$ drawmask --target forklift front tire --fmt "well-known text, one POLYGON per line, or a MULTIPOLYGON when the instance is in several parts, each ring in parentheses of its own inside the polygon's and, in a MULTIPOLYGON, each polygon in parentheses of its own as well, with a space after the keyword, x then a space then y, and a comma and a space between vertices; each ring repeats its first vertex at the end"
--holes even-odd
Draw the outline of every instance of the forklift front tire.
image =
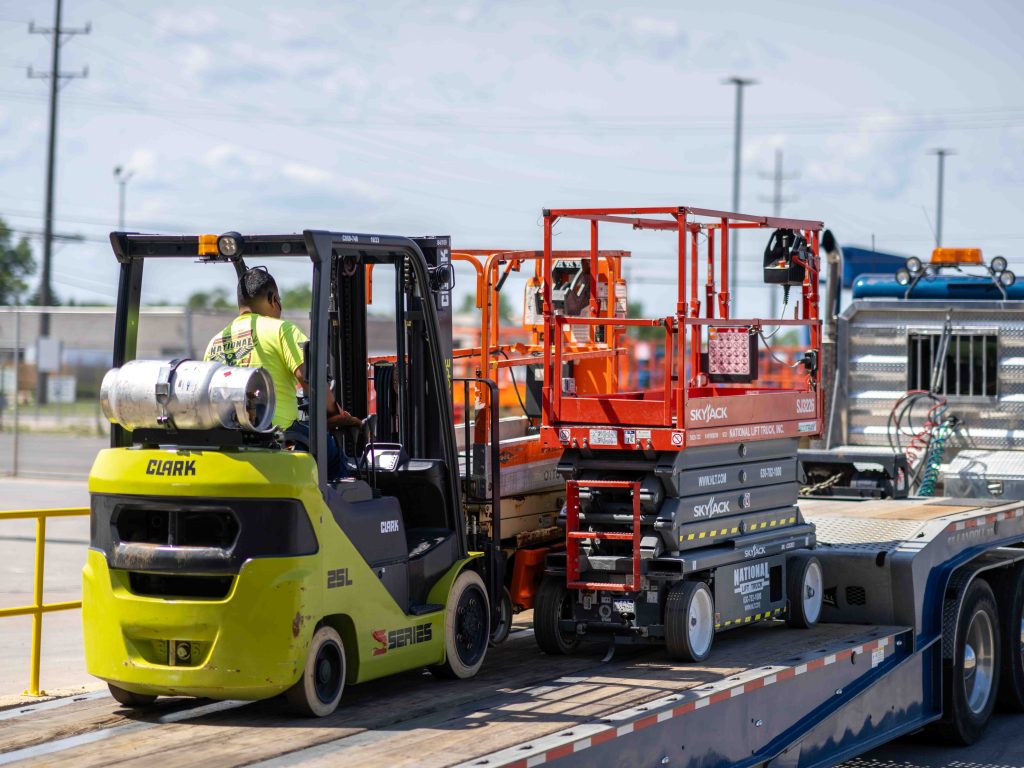
POLYGON ((297 714, 308 717, 324 717, 334 712, 340 701, 344 687, 346 671, 346 663, 344 645, 337 630, 325 625, 317 629, 310 643, 302 676, 285 694, 289 707, 297 714))
POLYGON ((108 682, 108 688, 111 695, 116 701, 126 707, 133 708, 140 708, 149 706, 153 704, 157 697, 154 695, 148 695, 133 693, 108 682))
POLYGON ((444 640, 446 657, 444 663, 430 667, 430 671, 438 677, 465 679, 475 676, 483 663, 490 639, 491 620, 486 590, 483 580, 477 572, 468 569, 461 572, 453 584, 445 612, 444 640))

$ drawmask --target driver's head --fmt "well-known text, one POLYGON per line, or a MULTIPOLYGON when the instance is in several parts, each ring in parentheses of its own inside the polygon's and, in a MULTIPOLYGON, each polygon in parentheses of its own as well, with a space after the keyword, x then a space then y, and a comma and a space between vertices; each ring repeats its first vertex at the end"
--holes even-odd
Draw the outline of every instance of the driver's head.
POLYGON ((282 310, 280 295, 276 282, 265 267, 254 267, 246 271, 239 279, 237 290, 237 298, 239 309, 246 309, 257 314, 280 318, 282 310))

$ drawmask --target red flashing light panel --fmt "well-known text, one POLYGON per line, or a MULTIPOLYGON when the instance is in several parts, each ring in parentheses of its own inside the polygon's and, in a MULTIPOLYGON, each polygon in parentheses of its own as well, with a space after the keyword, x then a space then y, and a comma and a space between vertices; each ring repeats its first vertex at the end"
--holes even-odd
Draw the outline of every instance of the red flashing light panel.
POLYGON ((708 347, 706 371, 711 382, 751 382, 757 379, 757 336, 751 333, 749 327, 708 327, 708 347))

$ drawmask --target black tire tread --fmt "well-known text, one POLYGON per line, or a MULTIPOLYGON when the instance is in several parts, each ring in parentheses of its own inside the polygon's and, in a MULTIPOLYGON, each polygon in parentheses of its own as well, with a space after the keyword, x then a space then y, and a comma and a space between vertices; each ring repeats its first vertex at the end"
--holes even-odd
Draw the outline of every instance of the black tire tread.
POLYGON ((704 584, 698 581, 681 581, 673 585, 669 590, 666 600, 664 619, 666 648, 670 656, 681 661, 690 663, 702 661, 708 657, 713 646, 713 639, 706 653, 702 655, 696 654, 690 643, 687 628, 690 603, 694 595, 704 584))
POLYGON ((818 563, 821 569, 820 560, 809 553, 799 553, 789 558, 786 563, 786 595, 789 606, 786 619, 788 625, 793 628, 804 629, 810 628, 815 622, 809 621, 803 610, 803 602, 802 598, 804 578, 807 570, 812 562, 818 563))
POLYGON ((1024 659, 1020 651, 1020 630, 1022 614, 1024 610, 1024 567, 1018 566, 1007 573, 996 590, 999 605, 1002 609, 1000 616, 1000 630, 1003 659, 1000 669, 998 703, 1001 709, 1012 712, 1024 712, 1024 659))
POLYGON ((575 651, 579 641, 576 635, 569 638, 557 628, 560 616, 561 606, 567 592, 563 576, 545 576, 542 580, 534 599, 534 635, 539 648, 545 653, 551 655, 570 655, 575 651))
POLYGON ((984 734, 998 698, 999 675, 995 676, 994 683, 995 689, 987 706, 980 716, 975 716, 967 710, 967 703, 963 699, 963 687, 958 683, 963 674, 960 668, 961 648, 965 642, 968 626, 967 617, 972 616, 979 605, 986 605, 997 630, 995 634, 995 662, 998 670, 1001 660, 1001 645, 1002 633, 998 631, 999 623, 999 613, 994 593, 989 584, 984 579, 975 578, 968 587, 961 601, 955 622, 948 622, 942 631, 955 631, 952 659, 944 659, 943 670, 943 718, 939 728, 933 731, 944 740, 951 743, 965 746, 975 743, 984 734))
POLYGON ((158 696, 133 693, 108 682, 108 689, 111 695, 117 702, 126 707, 133 708, 143 708, 152 705, 158 696))

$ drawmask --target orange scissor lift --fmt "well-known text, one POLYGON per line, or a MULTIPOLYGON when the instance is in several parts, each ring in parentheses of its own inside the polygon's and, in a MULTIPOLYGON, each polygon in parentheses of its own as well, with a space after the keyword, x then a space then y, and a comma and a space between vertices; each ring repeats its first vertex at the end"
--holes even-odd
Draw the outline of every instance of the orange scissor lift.
POLYGON ((815 545, 813 526, 805 523, 797 506, 797 439, 820 434, 822 403, 820 377, 821 326, 818 317, 818 240, 821 222, 755 216, 689 207, 545 210, 543 276, 543 445, 564 451, 558 468, 566 482, 565 551, 550 553, 534 607, 535 637, 544 652, 571 653, 583 636, 600 634, 622 643, 664 643, 677 658, 698 662, 709 654, 715 632, 767 619, 786 618, 795 626, 809 626, 817 620, 823 596, 820 562, 807 551, 815 545), (607 318, 595 306, 596 286, 591 285, 589 316, 568 316, 561 308, 551 230, 557 221, 567 237, 573 221, 583 222, 592 257, 597 254, 601 224, 664 232, 675 257, 676 303, 664 316, 647 319, 607 318), (657 328, 663 335, 661 387, 631 391, 608 356, 598 389, 580 389, 568 351, 587 339, 594 345, 626 326, 657 328), (784 292, 783 316, 796 293, 791 319, 733 317, 728 293, 729 233, 738 230, 771 232, 764 259, 764 280, 784 292), (797 375, 771 387, 759 382, 759 345, 772 355, 771 340, 780 327, 802 329, 806 339, 797 375))
MULTIPOLYGON (((506 590, 494 641, 499 642, 509 630, 511 614, 532 608, 545 559, 552 547, 562 550, 564 537, 556 519, 565 499, 565 485, 556 469, 562 453, 560 446, 545 446, 540 439, 543 316, 541 298, 543 251, 492 249, 452 249, 451 259, 473 269, 475 305, 480 313, 472 327, 453 328, 454 341, 462 341, 452 352, 453 401, 456 418, 456 437, 470 527, 481 526, 489 536, 497 513, 506 560, 506 590), (498 307, 509 274, 522 271, 524 265, 533 267, 533 275, 527 279, 521 324, 504 322, 498 307), (498 510, 494 511, 488 469, 495 453, 491 449, 491 420, 498 421, 498 460, 501 465, 501 496, 498 510), (495 382, 493 391, 484 379, 495 382)), ((606 391, 608 370, 624 377, 630 376, 629 342, 620 326, 605 340, 584 339, 568 343, 563 354, 573 365, 580 392, 606 391)), ((626 309, 622 264, 627 252, 602 250, 597 255, 594 276, 599 296, 595 304, 600 317, 625 317, 626 309)), ((556 251, 551 254, 558 269, 572 275, 579 292, 569 314, 590 315, 590 251, 556 251)), ((371 358, 371 366, 376 363, 394 362, 395 355, 382 355, 371 358)), ((367 298, 372 301, 372 273, 368 273, 367 298)))
MULTIPOLYGON (((499 421, 501 480, 500 526, 507 561, 508 610, 515 612, 531 608, 546 556, 552 548, 561 549, 564 537, 556 522, 565 498, 565 485, 556 468, 562 452, 559 446, 545 446, 540 439, 543 316, 541 298, 543 251, 500 249, 452 249, 452 261, 467 263, 475 273, 475 304, 479 311, 479 326, 469 345, 453 350, 453 370, 457 381, 452 398, 462 422, 456 426, 457 443, 465 465, 461 468, 471 497, 482 500, 478 525, 491 526, 493 513, 486 504, 490 497, 486 484, 491 419, 499 421), (499 309, 501 293, 510 274, 532 264, 534 274, 527 280, 521 325, 503 323, 499 309), (493 401, 491 388, 464 380, 483 377, 497 383, 498 402, 493 401), (520 379, 512 373, 521 370, 520 379)), ((621 327, 605 341, 585 340, 568 344, 564 355, 573 362, 581 391, 603 391, 609 384, 602 379, 610 369, 627 375, 629 361, 621 327)), ((622 259, 629 256, 627 252, 602 250, 596 255, 594 274, 595 291, 600 294, 594 304, 600 317, 626 317, 625 286, 622 276, 622 259)), ((573 311, 587 316, 593 308, 589 299, 592 254, 588 251, 553 251, 551 257, 563 271, 574 273, 584 297, 573 311)))

